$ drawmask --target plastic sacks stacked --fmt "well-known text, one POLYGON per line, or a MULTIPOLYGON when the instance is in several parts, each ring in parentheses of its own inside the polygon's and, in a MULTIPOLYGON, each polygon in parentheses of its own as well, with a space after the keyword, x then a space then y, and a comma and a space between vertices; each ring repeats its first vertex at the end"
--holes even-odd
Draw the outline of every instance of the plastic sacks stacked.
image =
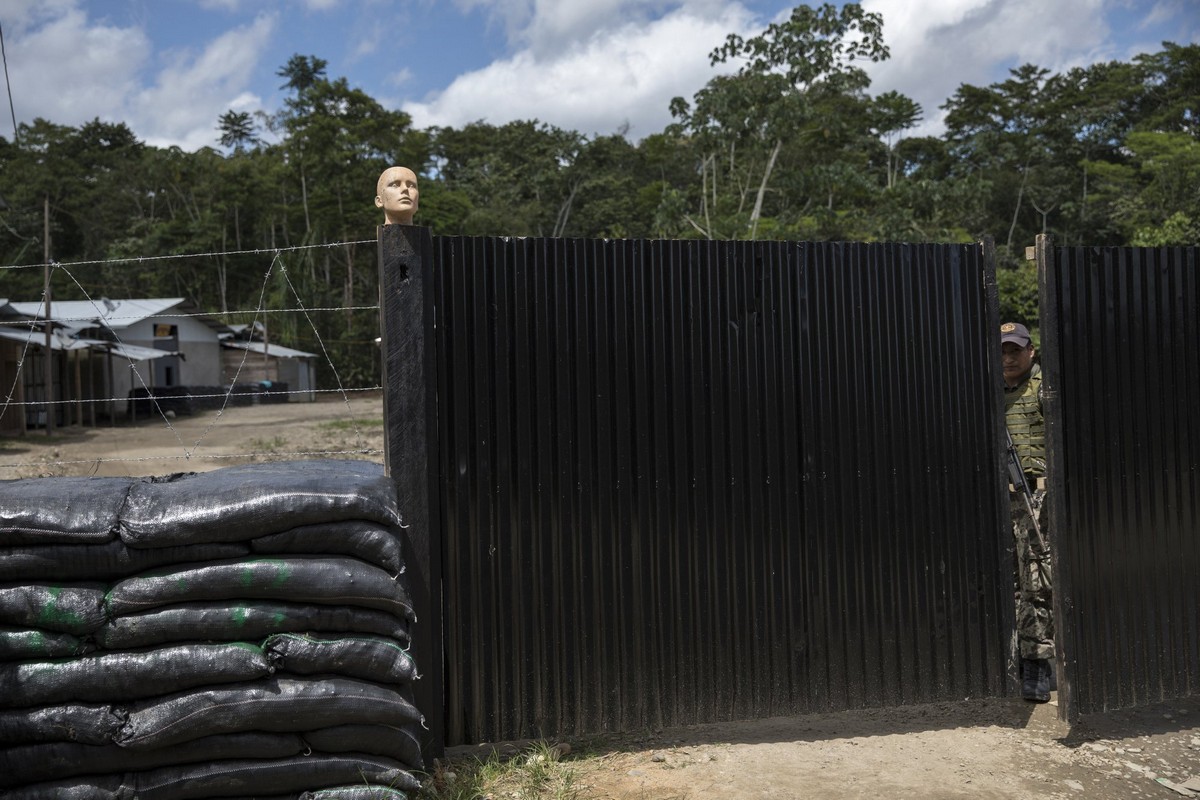
POLYGON ((339 459, 250 465, 163 478, 51 478, 0 482, 0 798, 96 798, 309 797, 331 800, 401 797, 419 786, 411 771, 423 768, 417 734, 422 720, 410 697, 417 670, 407 651, 414 615, 403 577, 399 514, 394 486, 377 464, 339 459))

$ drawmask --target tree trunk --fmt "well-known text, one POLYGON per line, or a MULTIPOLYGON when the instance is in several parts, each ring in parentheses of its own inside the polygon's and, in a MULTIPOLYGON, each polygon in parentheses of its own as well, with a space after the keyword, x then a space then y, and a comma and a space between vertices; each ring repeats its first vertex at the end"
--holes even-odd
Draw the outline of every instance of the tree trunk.
MULTIPOLYGON (((705 230, 703 231, 708 239, 712 238, 711 233, 710 206, 708 198, 708 180, 707 182, 708 169, 710 162, 714 164, 714 188, 715 186, 715 152, 702 162, 702 207, 705 223, 705 230)), ((715 187, 713 203, 715 204, 715 187)))
POLYGON ((306 235, 311 233, 311 228, 308 202, 306 184, 306 178, 302 160, 300 166, 300 170, 302 189, 302 202, 304 211, 306 228, 305 229, 306 235))
POLYGON ((777 140, 769 158, 758 190, 754 207, 751 216, 751 241, 756 239, 758 223, 760 217, 767 184, 782 145, 782 140, 777 140))
POLYGON ((570 212, 581 181, 576 181, 572 183, 569 194, 564 203, 560 205, 556 218, 556 222, 552 234, 552 238, 558 238, 564 235, 566 226, 569 219, 570 212))
POLYGON ((1027 171, 1027 163, 1022 169, 1022 181, 1019 190, 1016 205, 1007 238, 1007 247, 1011 253, 1013 237, 1023 196, 1023 192, 1026 184, 1028 169, 1027 171))
POLYGON ((222 314, 228 314, 227 295, 227 266, 225 253, 227 240, 227 233, 223 228, 222 233, 222 252, 217 260, 217 280, 220 299, 220 308, 222 314))

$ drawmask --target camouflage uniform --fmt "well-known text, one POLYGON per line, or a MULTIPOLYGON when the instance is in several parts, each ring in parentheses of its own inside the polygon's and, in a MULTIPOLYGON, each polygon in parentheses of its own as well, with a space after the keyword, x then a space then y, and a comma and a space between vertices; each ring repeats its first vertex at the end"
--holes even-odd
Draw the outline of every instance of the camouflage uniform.
MULTIPOLYGON (((1052 613, 1052 571, 1048 549, 1043 549, 1039 544, 1029 512, 1020 491, 1009 491, 1015 550, 1017 604, 1016 609, 1016 626, 1021 658, 1026 659, 1054 659, 1054 623, 1052 613)), ((1034 364, 1028 375, 1015 387, 1005 389, 1005 405, 1006 421, 1034 496, 1033 505, 1043 537, 1048 544, 1050 533, 1046 524, 1045 505, 1045 489, 1037 488, 1038 478, 1044 477, 1046 471, 1044 425, 1042 415, 1040 365, 1034 364)))
MULTIPOLYGON (((1049 552, 1040 546, 1022 495, 1017 492, 1010 492, 1010 501, 1013 523, 1013 533, 1016 552, 1016 626, 1020 656, 1024 659, 1054 659, 1054 622, 1052 612, 1052 573, 1049 552)), ((1044 539, 1048 533, 1045 521, 1045 490, 1036 489, 1033 503, 1044 539)))

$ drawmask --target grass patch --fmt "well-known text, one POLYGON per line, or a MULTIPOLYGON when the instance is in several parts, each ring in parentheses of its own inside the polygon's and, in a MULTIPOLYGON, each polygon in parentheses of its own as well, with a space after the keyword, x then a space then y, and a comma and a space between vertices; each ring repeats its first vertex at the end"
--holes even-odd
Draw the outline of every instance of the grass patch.
POLYGON ((340 420, 335 420, 323 422, 319 424, 320 429, 332 431, 352 431, 363 428, 379 427, 383 426, 383 418, 360 418, 362 419, 340 420))
POLYGON ((539 740, 513 756, 502 757, 495 751, 486 759, 471 758, 439 764, 418 795, 418 800, 483 800, 503 798, 507 800, 578 800, 581 796, 580 773, 571 763, 561 760, 569 748, 539 740))
POLYGON ((249 447, 252 452, 274 452, 280 449, 286 445, 287 441, 284 437, 278 435, 271 438, 251 438, 248 443, 249 447))

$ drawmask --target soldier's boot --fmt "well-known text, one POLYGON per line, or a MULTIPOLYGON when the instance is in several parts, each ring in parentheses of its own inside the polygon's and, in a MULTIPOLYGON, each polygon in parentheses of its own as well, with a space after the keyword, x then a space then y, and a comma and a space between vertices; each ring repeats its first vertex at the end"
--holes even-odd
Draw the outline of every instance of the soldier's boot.
POLYGON ((1022 659, 1022 695, 1024 699, 1035 702, 1047 702, 1050 698, 1051 666, 1049 661, 1045 659, 1022 659))

